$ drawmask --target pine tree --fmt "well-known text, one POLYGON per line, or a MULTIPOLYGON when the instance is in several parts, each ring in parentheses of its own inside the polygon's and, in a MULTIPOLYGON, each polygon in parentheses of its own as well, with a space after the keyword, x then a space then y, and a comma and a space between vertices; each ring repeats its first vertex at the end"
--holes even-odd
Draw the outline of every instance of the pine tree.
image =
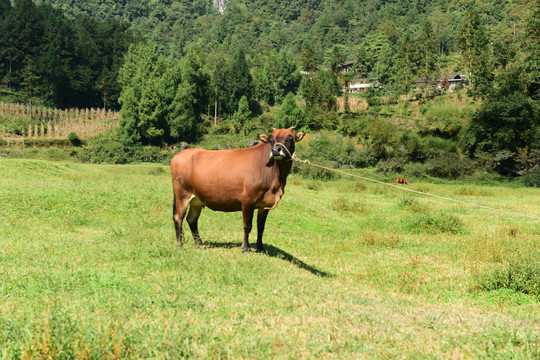
POLYGON ((528 87, 528 94, 535 100, 540 100, 540 0, 535 0, 531 2, 530 11, 525 20, 525 24, 520 43, 522 44, 522 49, 525 55, 524 58, 524 67, 527 75, 528 87))
POLYGON ((235 121, 234 125, 237 132, 241 132, 243 137, 245 137, 247 131, 249 131, 251 127, 251 118, 252 114, 249 108, 249 102, 247 96, 243 95, 239 102, 238 109, 235 115, 235 121))
POLYGON ((416 77, 417 73, 417 52, 416 54, 414 43, 409 33, 407 32, 402 39, 398 52, 398 57, 397 66, 399 70, 399 82, 405 94, 409 93, 416 77))
POLYGON ((299 56, 300 64, 303 70, 309 73, 313 72, 317 69, 318 63, 312 43, 304 43, 302 46, 301 52, 299 56))
POLYGON ((464 68, 469 71, 469 89, 475 88, 477 80, 487 80, 489 77, 488 60, 489 62, 488 45, 489 43, 485 29, 481 22, 478 12, 472 6, 467 9, 465 18, 459 30, 458 39, 460 46, 460 51, 464 68))
POLYGON ((265 101, 268 105, 274 105, 275 93, 276 92, 271 72, 271 66, 268 60, 267 60, 264 65, 260 80, 259 89, 261 99, 265 101))
POLYGON ((356 51, 355 55, 354 70, 356 74, 362 78, 367 78, 369 73, 372 71, 372 65, 368 57, 365 45, 361 44, 356 51))
POLYGON ((423 26, 418 41, 418 52, 419 66, 418 73, 420 77, 424 79, 426 88, 429 81, 435 77, 437 69, 438 54, 437 45, 433 33, 432 27, 430 22, 426 21, 423 26))
POLYGON ((123 66, 119 73, 119 81, 122 86, 122 90, 119 101, 122 106, 121 111, 122 116, 120 123, 123 142, 128 145, 140 143, 158 145, 162 143, 166 134, 167 124, 165 117, 169 105, 163 101, 162 96, 165 92, 163 88, 164 82, 160 82, 166 69, 170 68, 165 59, 158 53, 156 44, 149 42, 130 47, 123 66))
POLYGON ((237 110, 239 101, 244 95, 248 100, 251 99, 253 88, 253 81, 245 54, 243 49, 239 49, 234 57, 230 65, 228 73, 227 80, 229 95, 228 105, 230 111, 237 110))
MULTIPOLYGON (((196 47, 191 47, 188 51, 187 55, 182 59, 180 65, 181 81, 177 89, 167 117, 168 127, 170 130, 170 140, 173 142, 181 140, 187 140, 191 141, 196 140, 199 135, 198 127, 202 121, 201 116, 204 112, 208 103, 209 84, 210 80, 208 74, 203 70, 200 49, 196 47)), ((171 74, 169 84, 162 87, 164 89, 169 89, 175 85, 174 75, 171 74)), ((168 101, 168 97, 164 98, 168 101)))
POLYGON ((290 92, 296 92, 300 84, 301 78, 297 68, 297 64, 295 60, 287 55, 287 51, 282 50, 276 61, 277 67, 276 65, 275 84, 276 89, 275 102, 282 102, 285 96, 290 92))
POLYGON ((293 93, 288 93, 283 102, 279 110, 278 117, 276 121, 276 128, 288 128, 292 126, 299 127, 301 123, 302 117, 302 110, 297 106, 295 97, 293 93))
POLYGON ((11 11, 11 1, 9 0, 0 0, 0 25, 1 27, 2 23, 7 16, 8 16, 11 11))
POLYGON ((392 83, 395 76, 395 70, 394 63, 395 65, 394 53, 389 44, 387 43, 383 45, 378 56, 378 59, 375 67, 375 71, 377 76, 378 83, 383 86, 389 85, 392 83))

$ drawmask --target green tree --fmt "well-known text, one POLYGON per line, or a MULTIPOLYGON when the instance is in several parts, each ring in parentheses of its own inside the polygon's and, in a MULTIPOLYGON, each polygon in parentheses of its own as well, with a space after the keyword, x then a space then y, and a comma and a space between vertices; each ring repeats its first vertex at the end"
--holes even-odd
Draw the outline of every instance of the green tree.
POLYGON ((228 107, 231 112, 238 108, 238 104, 243 95, 250 101, 253 90, 253 81, 248 63, 243 49, 239 49, 236 53, 230 65, 227 78, 228 89, 229 93, 228 107))
POLYGON ((367 52, 365 44, 361 44, 357 49, 355 53, 354 72, 359 76, 366 79, 371 72, 373 68, 373 64, 370 57, 367 52))
MULTIPOLYGON (((160 86, 160 81, 166 70, 170 65, 163 56, 159 54, 155 43, 149 42, 131 46, 125 59, 125 63, 119 73, 119 81, 122 86, 122 90, 119 100, 121 106, 121 114, 120 127, 124 144, 129 145, 140 143, 158 145, 162 143, 167 129, 166 112, 168 105, 162 98, 163 90, 160 86)), ((175 83, 178 79, 171 84, 176 88, 175 83)))
POLYGON ((0 0, 0 26, 2 22, 2 21, 6 18, 11 10, 11 1, 9 0, 0 0))
POLYGON ((267 60, 264 65, 261 75, 259 86, 258 85, 259 91, 259 97, 263 100, 270 105, 274 104, 276 90, 274 84, 272 77, 271 70, 271 66, 269 61, 267 60))
POLYGON ((436 76, 438 56, 437 44, 434 37, 431 23, 427 20, 423 25, 418 42, 418 58, 419 62, 418 71, 419 76, 425 81, 425 86, 427 87, 428 82, 436 76))
POLYGON ((475 8, 471 6, 466 11, 464 20, 459 29, 457 40, 460 44, 460 50, 463 67, 469 71, 469 89, 474 89, 478 88, 476 82, 480 80, 480 86, 485 89, 485 82, 490 80, 488 64, 489 59, 488 48, 489 41, 484 27, 481 22, 480 16, 475 8))
POLYGON ((378 58, 375 68, 375 72, 377 77, 378 83, 384 87, 392 84, 394 80, 395 76, 395 61, 394 52, 388 43, 385 43, 381 49, 378 58))
POLYGON ((282 50, 279 55, 276 62, 277 63, 274 81, 276 89, 275 100, 279 102, 283 101, 285 95, 291 92, 295 93, 300 85, 301 78, 297 68, 297 64, 294 58, 290 57, 285 50, 282 50))
POLYGON ((226 87, 227 67, 226 60, 227 60, 225 51, 219 48, 213 48, 208 55, 208 60, 206 63, 208 73, 211 81, 210 86, 213 89, 212 94, 214 102, 214 124, 217 124, 218 110, 218 106, 220 103, 221 96, 220 94, 226 91, 226 87))
POLYGON ((520 67, 512 67, 502 72, 496 80, 495 89, 488 97, 486 102, 471 120, 470 127, 466 133, 464 141, 464 146, 471 156, 481 156, 481 154, 490 154, 494 161, 495 170, 505 174, 519 174, 536 163, 534 152, 540 149, 540 106, 526 94, 527 83, 524 79, 526 75, 520 67))
POLYGON ((234 121, 235 130, 242 133, 243 137, 246 135, 246 131, 249 131, 251 127, 251 120, 252 114, 249 108, 249 102, 247 96, 243 95, 239 102, 238 109, 235 115, 235 123, 234 121))
POLYGON ((302 45, 301 53, 300 51, 299 58, 300 64, 303 70, 309 73, 314 72, 318 66, 318 62, 313 45, 307 42, 302 45))
POLYGON ((398 81, 404 93, 408 94, 414 85, 414 81, 417 75, 417 62, 418 64, 417 55, 415 49, 415 45, 409 33, 406 32, 402 39, 399 47, 397 65, 399 77, 398 81))
POLYGON ((23 91, 25 95, 26 100, 30 101, 40 92, 39 86, 40 78, 37 72, 37 67, 34 62, 33 59, 29 59, 26 63, 26 65, 23 69, 21 73, 21 79, 22 77, 21 86, 23 91))
POLYGON ((38 53, 41 45, 40 36, 43 32, 42 25, 36 5, 30 0, 21 0, 16 2, 14 7, 3 21, 2 32, 3 44, 2 54, 7 62, 7 70, 10 86, 13 84, 17 89, 22 81, 21 72, 25 67, 28 60, 34 58, 38 53))
POLYGON ((339 74, 340 67, 344 62, 344 58, 342 52, 341 54, 340 48, 336 45, 334 46, 333 46, 330 54, 327 61, 328 66, 329 66, 332 73, 337 76, 338 72, 339 74))
POLYGON ((526 73, 526 80, 528 84, 527 92, 536 101, 540 100, 540 0, 531 1, 529 13, 526 17, 523 31, 521 37, 520 42, 524 55, 524 70, 526 73))
MULTIPOLYGON (((203 65, 201 48, 193 46, 188 49, 187 55, 180 62, 180 69, 181 78, 179 83, 167 116, 167 122, 170 133, 169 134, 170 141, 186 140, 191 141, 196 140, 200 134, 199 127, 202 121, 202 116, 208 104, 210 77, 204 70, 203 65)), ((166 91, 174 87, 177 82, 174 74, 167 73, 167 83, 160 87, 166 91)), ((166 101, 170 101, 170 97, 163 96, 166 101)))
POLYGON ((280 108, 278 113, 278 117, 276 121, 276 128, 288 128, 292 126, 300 127, 302 118, 302 112, 301 108, 297 106, 295 97, 293 93, 288 93, 283 102, 280 108))

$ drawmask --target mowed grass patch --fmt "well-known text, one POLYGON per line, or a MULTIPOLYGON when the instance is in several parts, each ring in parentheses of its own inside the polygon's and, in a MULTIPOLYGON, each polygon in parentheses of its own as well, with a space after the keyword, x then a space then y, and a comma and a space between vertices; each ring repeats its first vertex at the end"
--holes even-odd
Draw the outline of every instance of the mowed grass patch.
MULTIPOLYGON (((184 223, 185 246, 181 249, 176 248, 172 218, 172 188, 168 167, 155 165, 114 166, 25 160, 0 160, 0 358, 183 358, 409 358, 500 357, 533 358, 538 356, 539 304, 535 294, 499 279, 508 279, 508 271, 497 277, 481 277, 507 269, 510 260, 528 264, 540 256, 540 230, 537 222, 412 196, 404 200, 401 191, 345 178, 310 186, 311 181, 291 174, 283 199, 269 215, 264 239, 268 256, 241 254, 242 218, 240 213, 217 213, 204 208, 199 226, 205 249, 197 249, 188 228, 184 223), (422 216, 459 218, 459 231, 440 231, 437 226, 411 231, 410 226, 422 216)), ((515 208, 533 215, 540 213, 540 195, 537 189, 508 188, 501 197, 498 190, 489 188, 483 192, 466 194, 470 201, 476 196, 488 206, 515 208)), ((414 186, 448 195, 464 185, 418 183, 414 186)), ((511 270, 522 275, 521 284, 532 284, 530 267, 511 270)), ((255 245, 255 230, 250 239, 255 245)))

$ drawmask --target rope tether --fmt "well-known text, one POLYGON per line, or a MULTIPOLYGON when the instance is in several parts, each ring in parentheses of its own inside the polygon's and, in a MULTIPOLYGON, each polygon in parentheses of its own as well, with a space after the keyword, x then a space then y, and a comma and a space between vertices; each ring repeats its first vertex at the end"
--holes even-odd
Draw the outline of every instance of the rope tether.
POLYGON ((376 183, 383 185, 392 187, 406 191, 419 194, 433 197, 449 201, 467 205, 491 210, 513 215, 518 216, 525 217, 537 220, 540 220, 540 217, 533 216, 504 210, 472 203, 458 200, 424 192, 406 188, 404 187, 393 184, 391 184, 354 174, 348 173, 344 171, 323 166, 311 163, 309 160, 302 160, 295 156, 297 155, 293 153, 292 159, 298 162, 321 168, 326 170, 335 172, 343 174, 349 176, 376 183))

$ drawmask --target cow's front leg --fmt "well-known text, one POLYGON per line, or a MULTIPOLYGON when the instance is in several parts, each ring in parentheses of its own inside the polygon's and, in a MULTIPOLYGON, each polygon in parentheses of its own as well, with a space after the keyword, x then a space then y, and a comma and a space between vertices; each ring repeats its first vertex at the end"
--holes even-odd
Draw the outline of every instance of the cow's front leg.
POLYGON ((257 221, 257 250, 255 250, 259 253, 266 253, 265 249, 264 249, 262 240, 263 234, 265 228, 265 224, 269 210, 261 209, 258 210, 257 221))
POLYGON ((254 211, 254 206, 250 205, 243 205, 242 214, 243 212, 244 234, 244 238, 242 246, 242 249, 243 253, 251 253, 251 250, 249 244, 249 235, 252 228, 252 223, 254 211))
POLYGON ((196 206, 192 203, 189 210, 187 217, 187 221, 191 230, 194 239, 198 247, 202 247, 204 245, 203 244, 200 237, 198 229, 198 219, 201 213, 203 207, 201 206, 196 206))

